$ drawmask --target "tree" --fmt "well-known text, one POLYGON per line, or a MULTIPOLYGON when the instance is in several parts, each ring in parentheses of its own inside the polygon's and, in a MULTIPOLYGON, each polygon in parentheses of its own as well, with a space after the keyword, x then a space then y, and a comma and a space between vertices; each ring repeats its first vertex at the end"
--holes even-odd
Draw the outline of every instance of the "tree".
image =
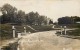
POLYGON ((49 24, 53 24, 53 21, 51 20, 49 20, 49 24))
POLYGON ((26 14, 25 18, 26 16, 26 20, 27 24, 34 25, 38 24, 39 14, 36 12, 37 13, 31 12, 27 14, 26 14))
POLYGON ((73 20, 74 25, 76 22, 80 22, 80 17, 76 16, 71 16, 71 17, 73 20))
POLYGON ((1 13, 2 11, 2 16, 0 17, 1 21, 1 23, 10 23, 23 24, 36 25, 40 25, 45 24, 45 26, 48 22, 49 21, 47 17, 43 15, 44 16, 38 14, 40 13, 37 12, 32 12, 34 11, 27 13, 29 14, 25 14, 25 12, 21 10, 16 10, 18 9, 14 7, 9 4, 6 4, 4 5, 0 8, 1 13))
POLYGON ((24 25, 25 21, 25 12, 21 10, 19 10, 17 14, 17 22, 19 23, 23 23, 24 25))
POLYGON ((47 24, 47 17, 45 16, 40 16, 39 19, 39 25, 42 25, 40 24, 45 25, 47 24))
POLYGON ((58 20, 58 24, 73 24, 73 19, 70 17, 66 16, 66 17, 59 18, 58 20))
POLYGON ((3 5, 3 7, 1 9, 2 13, 5 14, 15 14, 13 13, 17 11, 17 9, 9 4, 7 4, 3 5))
POLYGON ((66 17, 59 18, 58 20, 58 24, 77 24, 75 23, 80 22, 80 17, 76 16, 72 16, 70 17, 66 16, 66 17))
POLYGON ((14 22, 15 18, 14 20, 15 12, 16 14, 17 9, 9 4, 6 4, 1 7, 1 11, 3 15, 3 17, 4 15, 6 19, 3 20, 6 20, 7 18, 10 19, 6 22, 14 22))

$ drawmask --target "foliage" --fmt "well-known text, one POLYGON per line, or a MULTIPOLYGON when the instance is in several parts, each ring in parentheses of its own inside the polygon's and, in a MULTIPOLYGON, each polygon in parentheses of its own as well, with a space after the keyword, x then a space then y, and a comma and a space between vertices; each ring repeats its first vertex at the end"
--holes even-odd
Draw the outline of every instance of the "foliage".
POLYGON ((9 39, 10 38, 12 37, 12 32, 11 25, 5 24, 7 25, 3 24, 0 24, 0 33, 1 39, 5 38, 9 39), (4 38, 2 38, 2 37, 3 37, 4 38))
POLYGON ((5 6, 4 4, 2 8, 1 6, 1 11, 3 15, 2 14, 1 20, 2 18, 1 23, 5 23, 14 22, 15 20, 16 13, 17 9, 9 4, 5 4, 5 6))
MULTIPOLYGON (((8 24, 0 24, 0 33, 1 39, 8 39, 13 38, 12 29, 12 25, 8 24)), ((31 33, 35 32, 36 32, 36 31, 32 30, 31 28, 26 25, 19 25, 15 25, 16 31, 16 37, 18 32, 19 33, 24 32, 24 26, 26 27, 27 34, 29 32, 33 32, 31 33)), ((37 32, 39 31, 47 31, 52 30, 52 25, 48 25, 40 26, 34 26, 36 25, 30 27, 35 28, 33 29, 37 30, 37 32)))
MULTIPOLYGON (((43 16, 38 14, 38 12, 30 12, 27 14, 25 14, 25 12, 21 10, 16 10, 18 9, 14 7, 9 4, 6 4, 2 6, 1 9, 2 14, 0 18, 0 22, 3 24, 4 23, 13 23, 22 24, 35 25, 40 25, 44 24, 45 25, 49 23, 47 22, 51 19, 49 19, 45 16, 43 14, 43 16)), ((51 21, 50 20, 50 22, 51 22, 51 21)))
POLYGON ((52 26, 54 25, 44 25, 42 26, 31 26, 34 28, 39 31, 46 31, 53 30, 52 26))
POLYGON ((68 35, 79 36, 80 36, 80 28, 73 31, 69 32, 68 31, 68 35))
POLYGON ((40 16, 38 12, 30 12, 26 14, 25 12, 21 10, 16 10, 18 9, 14 7, 9 4, 6 4, 4 5, 1 7, 0 6, 0 10, 2 13, 1 17, 0 15, 0 20, 1 24, 0 25, 0 36, 6 38, 12 38, 12 25, 16 24, 15 25, 17 32, 16 30, 16 34, 18 32, 23 32, 24 31, 23 26, 24 28, 24 24, 27 29, 27 33, 28 31, 32 32, 36 32, 35 31, 31 29, 26 25, 29 25, 33 27, 35 29, 41 31, 46 31, 52 29, 52 26, 42 26, 44 25, 48 25, 54 22, 50 20, 52 19, 48 18, 46 17, 48 16, 41 15, 40 16))
POLYGON ((65 25, 70 24, 77 24, 75 23, 80 22, 80 17, 76 16, 70 16, 72 17, 67 16, 66 17, 58 18, 58 24, 67 24, 65 25))

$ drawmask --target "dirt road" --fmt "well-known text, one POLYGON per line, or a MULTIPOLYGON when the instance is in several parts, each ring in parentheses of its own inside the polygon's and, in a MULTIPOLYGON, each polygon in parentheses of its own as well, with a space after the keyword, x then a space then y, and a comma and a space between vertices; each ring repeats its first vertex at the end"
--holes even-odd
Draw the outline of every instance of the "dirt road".
POLYGON ((21 40, 19 41, 19 45, 18 50, 80 50, 80 40, 76 39, 67 38, 58 36, 54 33, 56 33, 56 31, 47 31, 43 32, 40 32, 27 35, 23 36, 21 40))

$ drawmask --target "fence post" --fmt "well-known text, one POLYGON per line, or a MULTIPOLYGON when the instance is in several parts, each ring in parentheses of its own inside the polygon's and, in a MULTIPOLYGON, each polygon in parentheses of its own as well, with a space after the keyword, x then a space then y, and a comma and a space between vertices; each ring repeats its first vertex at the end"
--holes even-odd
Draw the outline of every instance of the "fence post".
POLYGON ((66 26, 64 26, 64 32, 66 36, 66 26))
POLYGON ((24 32, 26 35, 26 27, 24 27, 24 32))
POLYGON ((21 33, 18 33, 18 38, 21 38, 21 33))
POLYGON ((13 32, 13 38, 15 38, 15 28, 16 27, 12 26, 13 32))
POLYGON ((61 36, 62 34, 62 25, 61 27, 61 36))

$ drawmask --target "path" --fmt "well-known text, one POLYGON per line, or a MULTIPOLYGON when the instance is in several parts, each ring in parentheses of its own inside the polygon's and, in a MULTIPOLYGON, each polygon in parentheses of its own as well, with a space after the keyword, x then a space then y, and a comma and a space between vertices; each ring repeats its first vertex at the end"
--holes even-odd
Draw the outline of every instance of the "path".
POLYGON ((80 40, 76 39, 72 39, 58 36, 54 33, 56 33, 56 31, 43 31, 45 32, 40 32, 27 35, 23 36, 21 40, 19 42, 19 50, 80 50, 80 40))

